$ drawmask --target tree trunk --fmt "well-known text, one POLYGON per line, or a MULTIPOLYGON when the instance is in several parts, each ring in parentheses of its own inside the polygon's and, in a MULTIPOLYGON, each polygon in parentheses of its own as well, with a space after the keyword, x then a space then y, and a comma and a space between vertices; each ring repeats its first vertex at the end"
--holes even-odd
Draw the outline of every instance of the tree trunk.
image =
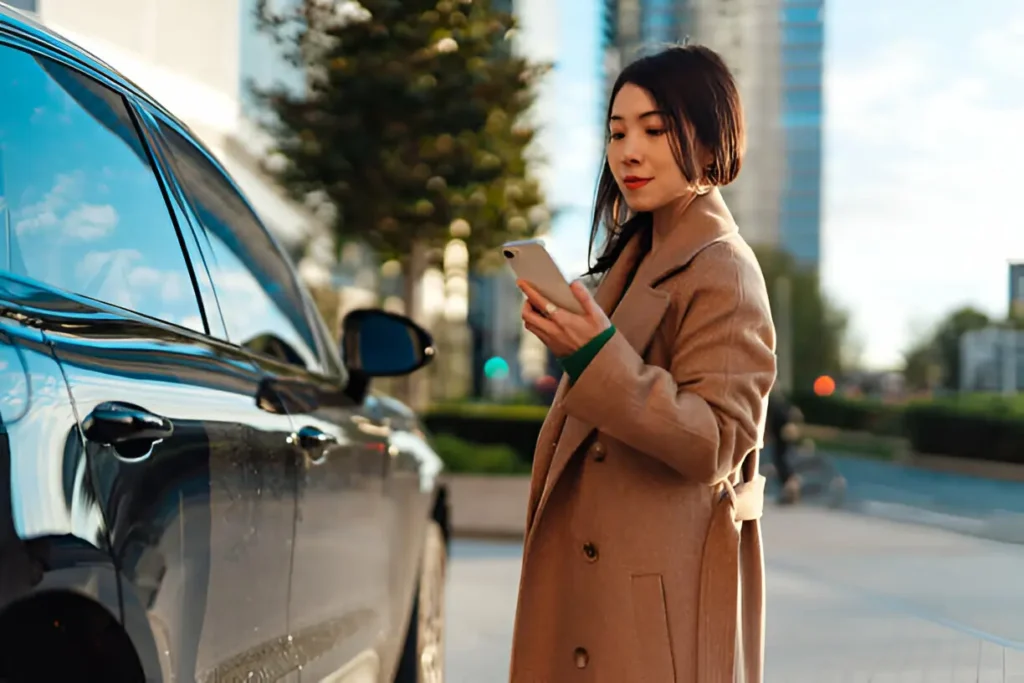
MULTIPOLYGON (((412 245, 408 258, 403 260, 403 296, 406 315, 420 325, 426 325, 422 308, 422 279, 427 267, 427 245, 417 239, 412 245)), ((423 369, 401 379, 397 384, 398 398, 415 410, 422 411, 427 407, 429 386, 425 380, 426 375, 423 369)))

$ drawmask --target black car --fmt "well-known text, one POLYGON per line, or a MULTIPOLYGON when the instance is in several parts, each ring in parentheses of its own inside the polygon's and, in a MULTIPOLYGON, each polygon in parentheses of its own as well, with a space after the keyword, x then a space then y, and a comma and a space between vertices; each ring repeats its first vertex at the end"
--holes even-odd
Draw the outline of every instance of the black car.
POLYGON ((372 377, 408 374, 429 362, 434 353, 430 335, 406 318, 375 310, 357 310, 346 317, 339 350, 288 259, 220 165, 181 122, 113 69, 0 3, 0 595, 0 681, 327 681, 351 683, 438 680, 446 531, 440 461, 425 439, 417 417, 402 404, 368 390, 372 377))

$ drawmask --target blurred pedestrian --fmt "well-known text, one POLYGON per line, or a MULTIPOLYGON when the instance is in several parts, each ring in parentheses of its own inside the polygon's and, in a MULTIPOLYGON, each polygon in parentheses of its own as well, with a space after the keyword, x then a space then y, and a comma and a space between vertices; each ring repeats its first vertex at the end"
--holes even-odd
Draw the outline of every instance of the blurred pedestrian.
POLYGON ((584 314, 559 309, 528 283, 519 283, 527 297, 522 313, 525 324, 560 360, 565 373, 539 437, 534 460, 511 667, 512 683, 559 683, 576 680, 667 683, 760 683, 762 679, 764 609, 763 563, 759 525, 765 489, 756 458, 765 429, 767 396, 775 378, 775 336, 764 279, 753 253, 742 238, 718 188, 737 178, 744 148, 743 116, 735 82, 721 58, 707 47, 674 47, 631 64, 618 77, 609 102, 607 154, 599 182, 590 247, 604 225, 610 236, 590 272, 602 276, 594 298, 577 282, 573 287, 584 314))
POLYGON ((767 424, 768 441, 773 463, 780 486, 779 501, 784 504, 791 504, 797 502, 800 495, 802 482, 800 476, 794 472, 789 457, 791 444, 798 439, 798 429, 797 424, 799 412, 787 399, 781 390, 774 390, 770 393, 767 424))

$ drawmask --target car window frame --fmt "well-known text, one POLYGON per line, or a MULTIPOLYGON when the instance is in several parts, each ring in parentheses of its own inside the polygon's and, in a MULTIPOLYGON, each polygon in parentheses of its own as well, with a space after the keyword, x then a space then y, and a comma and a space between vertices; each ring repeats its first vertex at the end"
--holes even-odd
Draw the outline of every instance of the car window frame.
MULTIPOLYGON (((228 344, 256 360, 283 363, 294 370, 342 384, 347 380, 345 369, 340 357, 340 352, 331 355, 329 349, 325 347, 324 332, 312 317, 315 310, 310 293, 299 277, 297 268, 274 234, 268 228, 238 184, 212 151, 186 126, 156 109, 146 106, 149 131, 161 153, 177 191, 181 193, 188 220, 193 231, 203 233, 203 239, 196 234, 196 247, 208 273, 209 253, 213 246, 208 243, 209 238, 190 197, 181 182, 179 169, 160 126, 168 126, 197 148, 228 183, 241 200, 256 223, 273 245, 277 255, 288 267, 289 277, 301 300, 301 316, 311 334, 314 344, 313 352, 317 361, 317 368, 299 366, 258 353, 232 340, 226 331, 226 323, 221 312, 219 298, 216 313, 219 319, 219 325, 225 329, 224 337, 214 337, 217 341, 228 344)), ((217 297, 215 280, 212 287, 217 297)))
POLYGON ((94 308, 122 317, 130 317, 138 321, 197 338, 208 337, 210 328, 208 311, 199 289, 195 267, 188 250, 186 236, 179 222, 179 217, 172 207, 170 189, 163 174, 161 163, 147 133, 147 124, 139 115, 134 104, 136 96, 120 83, 90 65, 67 54, 17 32, 12 32, 7 25, 0 32, 0 50, 9 49, 50 61, 82 78, 87 78, 120 97, 131 120, 140 144, 145 152, 157 187, 164 204, 164 210, 175 233, 204 330, 200 331, 129 308, 28 276, 23 277, 14 273, 8 273, 11 277, 30 281, 94 308))

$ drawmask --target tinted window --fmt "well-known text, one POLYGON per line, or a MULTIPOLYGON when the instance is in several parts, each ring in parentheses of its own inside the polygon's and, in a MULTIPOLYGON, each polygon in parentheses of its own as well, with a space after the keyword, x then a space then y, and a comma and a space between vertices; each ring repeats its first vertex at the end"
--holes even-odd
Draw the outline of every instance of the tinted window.
POLYGON ((0 47, 0 236, 0 268, 70 291, 201 331, 205 330, 178 236, 147 155, 122 96, 49 60, 10 48, 0 47))
POLYGON ((172 128, 161 123, 161 129, 174 159, 179 179, 205 230, 210 258, 209 267, 230 341, 276 359, 311 369, 322 370, 317 359, 316 344, 304 312, 305 308, 291 268, 244 200, 202 150, 172 128))

